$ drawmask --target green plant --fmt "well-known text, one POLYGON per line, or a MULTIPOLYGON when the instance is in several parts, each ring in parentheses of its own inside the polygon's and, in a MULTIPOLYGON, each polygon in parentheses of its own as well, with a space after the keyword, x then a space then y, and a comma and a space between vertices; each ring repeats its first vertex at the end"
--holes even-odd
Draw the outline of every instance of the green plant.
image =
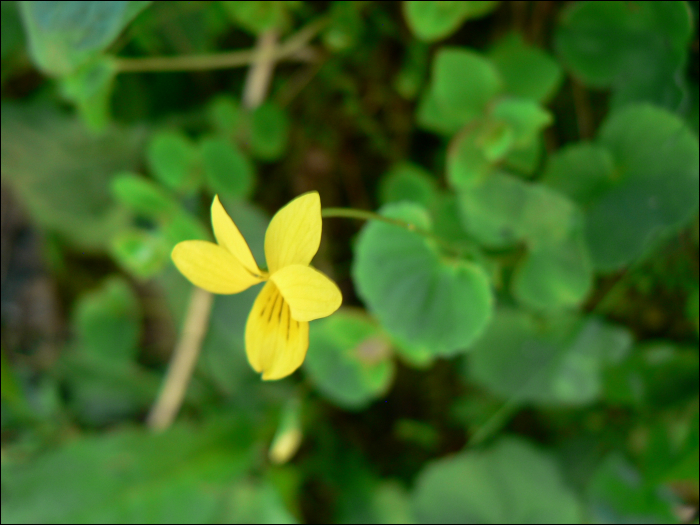
MULTIPOLYGON (((47 277, 67 313, 45 355, 26 342, 4 314, 2 366, 2 520, 22 522, 153 521, 222 522, 647 522, 692 521, 681 509, 698 509, 698 3, 650 2, 49 2, 2 4, 2 180, 27 215, 28 230, 39 234, 47 277), (270 217, 294 196, 313 191, 321 196, 323 241, 312 264, 339 284, 344 300, 339 312, 309 324, 309 349, 301 369, 282 381, 262 383, 246 362, 245 324, 261 285, 234 295, 213 296, 194 289, 173 267, 170 253, 180 241, 213 241, 209 209, 216 194, 246 240, 257 268, 266 275, 265 234, 270 217)), ((9 304, 18 300, 25 276, 3 261, 3 291, 9 304)))

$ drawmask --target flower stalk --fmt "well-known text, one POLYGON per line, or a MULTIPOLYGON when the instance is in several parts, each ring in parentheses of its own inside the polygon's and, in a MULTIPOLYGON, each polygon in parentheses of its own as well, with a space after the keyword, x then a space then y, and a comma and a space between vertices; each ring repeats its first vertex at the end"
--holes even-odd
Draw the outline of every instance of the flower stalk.
POLYGON ((472 250, 465 250, 465 247, 457 246, 445 240, 431 232, 418 227, 411 223, 403 220, 384 216, 377 213, 366 210, 362 210, 351 208, 326 208, 322 210, 322 217, 327 218, 347 218, 359 220, 374 220, 397 226, 424 237, 433 241, 447 251, 460 256, 472 250))

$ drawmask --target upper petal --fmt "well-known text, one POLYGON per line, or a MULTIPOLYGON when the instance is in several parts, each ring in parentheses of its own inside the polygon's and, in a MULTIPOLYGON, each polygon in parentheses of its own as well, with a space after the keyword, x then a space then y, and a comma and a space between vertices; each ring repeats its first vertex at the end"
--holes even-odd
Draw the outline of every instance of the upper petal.
POLYGON ((172 252, 171 257, 175 265, 182 274, 195 285, 213 293, 222 294, 231 294, 240 292, 261 281, 261 278, 253 275, 245 268, 239 260, 225 249, 218 245, 207 241, 193 240, 177 243, 172 252))
POLYGON ((322 227, 320 198, 318 192, 314 191, 297 197, 277 212, 270 222, 265 237, 265 252, 269 272, 272 273, 290 264, 301 264, 308 265, 318 250, 320 244, 322 227))
POLYGON ((342 295, 336 284, 324 274, 315 269, 305 265, 293 264, 284 267, 271 275, 270 279, 274 282, 291 310, 292 318, 298 321, 309 321, 328 316, 337 310, 342 302, 342 295))
POLYGON ((267 282, 258 296, 249 315, 246 325, 245 340, 247 357, 253 369, 263 374, 262 379, 269 380, 280 379, 289 375, 302 365, 307 351, 309 342, 309 326, 307 322, 298 322, 291 317, 289 307, 273 282, 267 282))
POLYGON ((218 243, 225 248, 240 261, 247 270, 254 275, 261 275, 262 273, 257 264, 251 252, 249 247, 241 233, 223 207, 219 199, 218 195, 216 195, 212 204, 211 211, 211 216, 213 231, 218 243))

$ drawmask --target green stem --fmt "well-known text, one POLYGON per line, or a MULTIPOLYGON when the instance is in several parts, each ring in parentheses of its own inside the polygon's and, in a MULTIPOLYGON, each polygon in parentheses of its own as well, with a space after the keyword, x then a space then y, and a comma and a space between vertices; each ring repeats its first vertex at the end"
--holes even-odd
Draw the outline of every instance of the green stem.
POLYGON ((522 405, 522 396, 526 391, 530 389, 535 382, 540 381, 543 376, 553 365, 556 358, 556 354, 549 359, 546 366, 535 372, 523 386, 518 390, 517 394, 513 395, 503 403, 503 405, 483 424, 475 431, 468 441, 468 447, 478 446, 505 426, 510 419, 522 405))
POLYGON ((515 412, 521 407, 521 403, 517 400, 517 396, 513 396, 506 401, 488 420, 475 431, 468 441, 468 446, 473 447, 479 445, 494 434, 504 426, 515 412))
POLYGON ((432 239, 442 244, 446 242, 430 232, 417 227, 413 224, 405 221, 384 216, 374 212, 349 208, 326 208, 322 210, 322 216, 326 218, 349 218, 359 220, 375 220, 403 228, 407 230, 428 238, 432 239))
POLYGON ((326 218, 331 218, 335 217, 340 218, 350 218, 358 220, 375 220, 398 226, 421 234, 425 233, 432 236, 429 232, 425 232, 417 228, 412 224, 401 220, 383 216, 377 213, 369 211, 350 208, 326 208, 322 210, 322 216, 326 218))
POLYGON ((474 251, 464 246, 459 246, 447 241, 427 230, 420 228, 409 222, 398 219, 387 217, 371 211, 348 208, 326 208, 321 211, 324 218, 347 218, 359 220, 374 220, 397 226, 431 240, 442 247, 446 251, 451 253, 462 259, 466 256, 470 257, 474 257, 474 251))
MULTIPOLYGON (((255 49, 214 54, 165 57, 128 58, 120 57, 116 58, 116 68, 119 73, 130 72, 159 72, 190 71, 224 69, 244 66, 254 63, 257 59, 258 51, 255 49)), ((272 56, 273 62, 289 58, 304 48, 328 23, 328 19, 324 17, 313 21, 301 29, 276 48, 272 56)))

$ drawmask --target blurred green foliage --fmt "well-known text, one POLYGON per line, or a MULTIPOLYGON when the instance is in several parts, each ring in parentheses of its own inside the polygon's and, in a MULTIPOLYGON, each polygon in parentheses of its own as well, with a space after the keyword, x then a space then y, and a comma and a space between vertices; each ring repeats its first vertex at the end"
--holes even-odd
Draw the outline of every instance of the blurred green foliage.
MULTIPOLYGON (((698 164, 698 6, 688 2, 42 2, 2 2, 2 184, 24 213, 24 230, 41 245, 31 262, 12 254, 3 259, 2 370, 2 522, 395 523, 475 522, 654 523, 698 521, 698 164), (343 290, 344 307, 329 318, 311 322, 309 351, 301 371, 280 382, 263 383, 245 362, 244 325, 259 288, 215 298, 196 368, 176 424, 158 435, 144 425, 183 326, 192 287, 169 262, 173 245, 186 239, 212 239, 208 210, 216 193, 264 268, 264 234, 271 215, 295 195, 318 189, 324 206, 375 210, 389 222, 324 218, 324 239, 314 265, 333 277, 343 290), (28 293, 37 267, 56 293, 54 336, 23 337, 15 321, 26 296, 50 312, 50 304, 28 293), (277 41, 266 99, 251 109, 244 95, 252 86, 257 42, 277 41)), ((3 194, 3 252, 23 238, 6 232, 3 194)))

